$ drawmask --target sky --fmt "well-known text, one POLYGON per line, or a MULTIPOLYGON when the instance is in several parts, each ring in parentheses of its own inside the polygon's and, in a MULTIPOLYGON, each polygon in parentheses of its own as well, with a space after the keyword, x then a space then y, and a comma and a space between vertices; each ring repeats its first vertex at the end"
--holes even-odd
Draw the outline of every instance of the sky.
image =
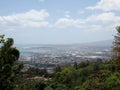
POLYGON ((109 40, 113 39, 116 32, 115 27, 120 25, 120 0, 0 0, 0 34, 5 34, 6 37, 14 38, 15 43, 18 44, 72 44, 99 41, 105 40, 109 40))

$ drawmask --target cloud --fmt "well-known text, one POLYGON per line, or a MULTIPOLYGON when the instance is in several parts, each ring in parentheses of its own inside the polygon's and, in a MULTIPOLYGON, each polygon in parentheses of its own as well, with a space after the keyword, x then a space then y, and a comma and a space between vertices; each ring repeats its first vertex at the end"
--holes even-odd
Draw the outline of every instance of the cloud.
POLYGON ((120 16, 115 15, 115 13, 111 12, 103 12, 105 13, 96 14, 92 15, 87 18, 86 19, 86 25, 89 24, 89 26, 96 26, 94 27, 89 27, 94 30, 94 29, 99 30, 108 30, 109 31, 114 30, 115 27, 119 25, 120 25, 119 21, 120 23, 120 16))
POLYGON ((94 22, 108 23, 112 23, 119 22, 120 20, 120 16, 116 16, 115 13, 111 12, 106 12, 104 13, 92 15, 87 18, 87 21, 94 22))
POLYGON ((120 16, 115 15, 115 13, 111 12, 104 12, 106 13, 94 14, 89 16, 83 19, 81 18, 76 19, 70 18, 63 17, 65 18, 59 18, 56 22, 54 26, 58 28, 64 28, 73 27, 77 29, 84 30, 90 30, 94 31, 99 30, 103 30, 103 28, 107 30, 113 30, 115 26, 116 28, 117 24, 118 26, 120 21, 120 16))
POLYGON ((61 18, 57 20, 55 24, 56 27, 67 27, 72 25, 73 21, 73 19, 65 18, 61 18))
POLYGON ((50 17, 50 14, 45 10, 44 9, 40 10, 33 10, 35 9, 22 13, 14 14, 6 16, 0 16, 0 30, 11 30, 26 29, 33 28, 31 29, 40 28, 46 28, 51 30, 53 28, 66 28, 64 29, 71 28, 83 30, 103 30, 103 28, 109 29, 107 28, 113 27, 113 28, 118 25, 119 25, 120 20, 120 16, 117 16, 115 13, 111 12, 106 12, 98 14, 94 14, 89 16, 85 18, 75 18, 75 19, 70 16, 69 13, 71 12, 65 12, 65 13, 64 17, 59 18, 56 20, 55 21, 53 17, 50 17), (51 24, 48 18, 48 17, 52 18, 53 20, 51 24), (69 15, 69 17, 67 16, 65 15, 69 15))
POLYGON ((98 5, 87 7, 87 9, 93 9, 91 10, 100 9, 104 11, 114 11, 112 10, 116 11, 120 11, 120 0, 101 0, 96 4, 98 5))
POLYGON ((7 29, 13 28, 11 29, 18 28, 33 27, 44 27, 49 26, 49 23, 45 20, 48 16, 49 18, 49 14, 46 10, 42 10, 38 11, 33 9, 33 10, 28 11, 28 12, 16 14, 11 15, 7 16, 0 16, 0 27, 4 28, 2 29, 6 29, 9 28, 7 29))
POLYGON ((90 27, 94 29, 95 27, 97 31, 98 30, 114 30, 115 27, 119 25, 120 25, 119 23, 120 21, 120 16, 115 15, 115 13, 111 12, 103 12, 105 13, 95 14, 90 16, 86 18, 85 22, 87 23, 85 23, 87 27, 88 26, 92 26, 94 27, 90 27))
POLYGON ((84 25, 84 20, 80 19, 76 19, 68 18, 61 18, 57 20, 55 24, 56 27, 66 28, 67 27, 78 27, 82 25, 83 23, 84 25))
POLYGON ((104 13, 92 15, 88 17, 87 17, 85 21, 86 21, 86 27, 88 25, 92 26, 96 26, 92 29, 95 29, 96 27, 96 30, 114 30, 115 27, 119 25, 120 25, 119 21, 120 23, 120 16, 115 15, 115 13, 111 12, 106 12, 104 13))

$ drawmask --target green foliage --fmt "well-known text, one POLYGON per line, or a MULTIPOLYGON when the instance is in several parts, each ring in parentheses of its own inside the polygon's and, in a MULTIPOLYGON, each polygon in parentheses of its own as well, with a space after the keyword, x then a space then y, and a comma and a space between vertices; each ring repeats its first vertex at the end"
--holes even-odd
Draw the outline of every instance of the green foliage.
MULTIPOLYGON (((77 65, 82 65, 82 67, 78 67, 77 69, 73 66, 71 66, 61 67, 61 70, 57 72, 54 73, 54 75, 51 80, 45 81, 43 81, 39 83, 35 83, 35 87, 31 87, 34 88, 29 90, 119 90, 120 86, 120 74, 119 70, 115 70, 114 73, 110 68, 112 64, 111 61, 105 62, 99 62, 94 61, 90 62, 84 62, 84 66, 82 61, 80 64, 77 65), (39 89, 42 88, 43 85, 44 86, 43 88, 45 89, 39 89), (97 66, 95 65, 98 65, 98 68, 97 66), (95 68, 97 67, 97 69, 95 68), (86 63, 88 64, 85 64, 86 63)), ((113 60, 112 62, 114 62, 113 60)))
POLYGON ((31 67, 25 72, 23 73, 28 75, 28 77, 39 76, 43 76, 47 77, 48 75, 48 73, 46 69, 42 69, 31 67))
POLYGON ((78 65, 77 62, 74 62, 74 68, 77 69, 78 69, 78 65))
POLYGON ((81 87, 82 90, 104 90, 105 88, 105 84, 104 83, 106 79, 110 74, 112 72, 105 70, 100 71, 99 73, 90 75, 86 81, 85 81, 81 87))
POLYGON ((117 33, 117 35, 115 35, 114 40, 114 44, 113 48, 114 56, 113 54, 114 58, 113 56, 114 59, 119 59, 120 57, 120 26, 118 26, 116 27, 117 33))
POLYGON ((88 66, 89 65, 89 61, 84 62, 82 61, 79 65, 78 63, 78 68, 83 68, 88 66))
POLYGON ((54 69, 55 74, 57 72, 61 72, 61 66, 59 65, 57 65, 54 69))
POLYGON ((42 81, 37 81, 35 86, 35 90, 44 90, 46 86, 46 84, 42 81))
POLYGON ((43 90, 55 90, 49 86, 48 86, 43 90))
POLYGON ((105 84, 106 90, 119 90, 120 88, 120 73, 118 72, 116 72, 114 73, 106 79, 105 84))
MULTIPOLYGON (((58 90, 55 88, 61 87, 62 84, 65 88, 66 86, 65 90, 119 90, 120 82, 120 73, 119 73, 116 71, 113 72, 110 68, 112 64, 111 65, 111 61, 105 62, 104 63, 100 60, 101 61, 84 62, 80 62, 82 63, 78 64, 78 68, 76 70, 75 66, 67 66, 62 68, 60 72, 56 72, 55 75, 52 80, 52 83, 49 83, 49 86, 54 90, 58 90)), ((64 90, 64 88, 60 89, 63 90, 64 90)), ((114 60, 113 62, 115 62, 114 60)))
POLYGON ((7 40, 4 39, 4 35, 1 35, 0 38, 0 47, 1 45, 0 50, 0 89, 5 90, 13 90, 16 86, 18 84, 17 82, 19 81, 18 78, 20 74, 20 71, 23 67, 23 65, 24 64, 20 63, 17 62, 19 57, 19 51, 14 47, 12 47, 14 42, 12 38, 8 38, 7 40))

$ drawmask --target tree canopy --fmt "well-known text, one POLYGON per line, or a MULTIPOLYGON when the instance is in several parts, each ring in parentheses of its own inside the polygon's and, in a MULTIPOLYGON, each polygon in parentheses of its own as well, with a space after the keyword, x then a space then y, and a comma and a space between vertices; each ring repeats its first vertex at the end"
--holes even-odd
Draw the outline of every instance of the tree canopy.
POLYGON ((23 64, 18 63, 18 59, 20 55, 19 50, 14 47, 13 48, 14 40, 12 38, 8 38, 6 39, 5 40, 4 35, 0 35, 0 89, 3 90, 13 90, 17 85, 18 78, 20 74, 21 69, 23 68, 23 64))

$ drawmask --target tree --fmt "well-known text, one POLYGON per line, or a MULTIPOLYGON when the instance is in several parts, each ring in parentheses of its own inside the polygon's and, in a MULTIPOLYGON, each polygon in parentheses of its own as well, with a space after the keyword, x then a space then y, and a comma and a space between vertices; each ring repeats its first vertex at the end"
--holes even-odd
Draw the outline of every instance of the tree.
POLYGON ((74 62, 74 67, 77 71, 78 68, 78 66, 77 62, 74 62))
POLYGON ((47 85, 43 82, 45 81, 37 81, 35 86, 35 90, 44 90, 46 86, 47 85))
POLYGON ((112 63, 113 67, 111 67, 116 69, 114 70, 120 70, 120 26, 118 26, 116 27, 117 33, 117 35, 113 38, 115 39, 114 42, 113 50, 114 54, 113 52, 114 56, 113 54, 114 57, 112 58, 116 60, 112 63))
POLYGON ((19 50, 14 47, 13 46, 14 40, 12 38, 4 39, 4 35, 0 35, 0 89, 3 90, 13 90, 17 85, 18 87, 17 80, 18 82, 18 78, 20 74, 21 69, 23 68, 23 64, 19 63, 18 62, 19 54, 20 56, 19 50))
POLYGON ((55 74, 57 72, 61 72, 61 66, 60 65, 56 65, 56 66, 54 69, 55 74))
POLYGON ((88 66, 89 65, 89 61, 84 62, 83 60, 82 63, 81 61, 78 65, 77 64, 78 68, 84 68, 88 66))
POLYGON ((116 27, 117 33, 118 34, 114 36, 114 41, 113 45, 114 44, 113 48, 114 56, 113 54, 114 58, 118 59, 119 57, 120 59, 120 26, 118 26, 116 27))
POLYGON ((119 90, 120 88, 120 73, 118 72, 116 72, 112 74, 106 79, 105 84, 106 89, 104 90, 119 90))

